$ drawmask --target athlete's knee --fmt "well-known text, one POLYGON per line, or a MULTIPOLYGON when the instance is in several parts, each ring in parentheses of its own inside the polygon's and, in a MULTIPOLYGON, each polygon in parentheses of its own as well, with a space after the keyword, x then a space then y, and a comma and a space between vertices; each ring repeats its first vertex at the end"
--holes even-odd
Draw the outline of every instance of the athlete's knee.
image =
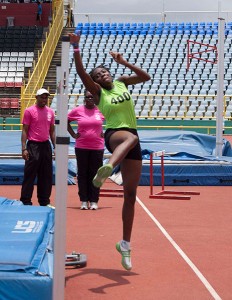
POLYGON ((136 200, 136 190, 131 190, 125 191, 124 189, 124 199, 126 203, 134 205, 134 204, 136 200))
POLYGON ((133 147, 138 143, 139 139, 136 135, 132 135, 130 138, 130 142, 132 147, 133 147))

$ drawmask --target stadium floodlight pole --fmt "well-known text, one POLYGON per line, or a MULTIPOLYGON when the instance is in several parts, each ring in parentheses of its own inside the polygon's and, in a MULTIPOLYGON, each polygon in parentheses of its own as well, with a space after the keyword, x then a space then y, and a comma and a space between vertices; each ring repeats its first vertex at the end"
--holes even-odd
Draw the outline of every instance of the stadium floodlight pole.
POLYGON ((69 37, 62 37, 62 50, 61 67, 57 67, 57 107, 56 130, 56 179, 55 210, 54 249, 53 288, 53 300, 64 300, 65 276, 65 259, 66 253, 65 249, 66 245, 66 205, 68 186, 67 188, 68 170, 68 150, 70 139, 67 130, 68 95, 69 60, 69 37))
POLYGON ((218 57, 217 78, 217 106, 216 127, 216 147, 215 156, 217 157, 221 157, 222 155, 223 138, 224 116, 224 50, 225 28, 225 19, 221 18, 219 18, 218 43, 218 57))

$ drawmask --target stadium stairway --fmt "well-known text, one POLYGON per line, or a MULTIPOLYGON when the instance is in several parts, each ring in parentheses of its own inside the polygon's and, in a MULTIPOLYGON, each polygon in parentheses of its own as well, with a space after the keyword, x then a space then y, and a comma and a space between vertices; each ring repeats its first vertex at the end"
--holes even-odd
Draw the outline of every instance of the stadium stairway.
POLYGON ((61 38, 62 36, 66 36, 70 33, 74 32, 74 28, 70 28, 67 27, 63 28, 62 34, 59 41, 57 46, 51 63, 44 83, 44 88, 50 89, 49 90, 51 94, 55 94, 56 92, 56 67, 59 65, 61 65, 61 61, 62 43, 61 38))
MULTIPOLYGON (((59 42, 56 49, 50 66, 43 86, 49 90, 51 94, 55 94, 56 90, 56 66, 61 64, 61 43, 62 45, 61 38, 59 42)), ((20 98, 20 88, 12 88, 0 87, 0 98, 10 97, 15 98, 20 98)), ((35 46, 34 49, 34 59, 36 62, 38 58, 38 54, 42 49, 42 45, 45 41, 48 28, 44 28, 43 30, 43 34, 39 37, 36 40, 35 46)), ((32 67, 28 68, 25 69, 24 78, 23 78, 27 84, 28 78, 28 76, 29 70, 31 74, 33 71, 33 64, 32 67)), ((63 35, 68 35, 68 33, 73 32, 75 28, 64 28, 62 34, 63 35)))

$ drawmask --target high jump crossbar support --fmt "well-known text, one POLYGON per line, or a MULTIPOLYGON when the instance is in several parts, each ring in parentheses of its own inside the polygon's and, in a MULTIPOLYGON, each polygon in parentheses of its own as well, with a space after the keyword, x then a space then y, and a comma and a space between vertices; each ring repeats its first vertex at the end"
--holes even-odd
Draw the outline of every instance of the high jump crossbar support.
POLYGON ((55 183, 56 187, 55 196, 55 219, 54 242, 53 288, 52 291, 52 300, 63 300, 65 297, 65 262, 66 253, 65 249, 66 245, 66 217, 67 197, 68 191, 67 187, 68 167, 68 149, 70 141, 67 131, 68 94, 69 64, 69 37, 62 36, 62 53, 61 66, 57 66, 57 116, 55 124, 56 124, 56 178, 55 183))
POLYGON ((161 150, 163 151, 159 151, 150 153, 150 193, 149 198, 156 199, 165 199, 184 200, 189 200, 192 198, 188 195, 197 195, 201 194, 199 192, 191 191, 179 191, 169 190, 165 190, 165 185, 164 166, 164 160, 165 150, 161 150), (161 182, 162 188, 160 192, 154 194, 153 191, 154 182, 153 181, 153 157, 160 157, 161 159, 161 182))

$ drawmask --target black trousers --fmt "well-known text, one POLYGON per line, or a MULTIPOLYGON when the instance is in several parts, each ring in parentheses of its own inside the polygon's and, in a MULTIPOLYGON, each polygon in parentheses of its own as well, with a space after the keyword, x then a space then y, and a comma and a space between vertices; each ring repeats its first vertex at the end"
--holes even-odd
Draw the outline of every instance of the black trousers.
POLYGON ((77 163, 77 171, 78 187, 79 191, 78 192, 80 200, 80 201, 85 202, 95 202, 97 203, 99 199, 99 193, 100 189, 93 186, 92 180, 96 174, 98 169, 103 165, 103 156, 104 150, 91 150, 87 149, 75 148, 75 151, 77 163))
POLYGON ((41 206, 45 206, 50 203, 50 198, 52 187, 53 168, 52 163, 52 150, 51 145, 49 141, 43 142, 38 142, 28 141, 27 145, 27 149, 29 153, 29 160, 25 161, 24 172, 24 177, 21 190, 21 196, 20 200, 26 205, 33 205, 31 200, 34 188, 34 183, 37 176, 37 193, 38 201, 41 206))

